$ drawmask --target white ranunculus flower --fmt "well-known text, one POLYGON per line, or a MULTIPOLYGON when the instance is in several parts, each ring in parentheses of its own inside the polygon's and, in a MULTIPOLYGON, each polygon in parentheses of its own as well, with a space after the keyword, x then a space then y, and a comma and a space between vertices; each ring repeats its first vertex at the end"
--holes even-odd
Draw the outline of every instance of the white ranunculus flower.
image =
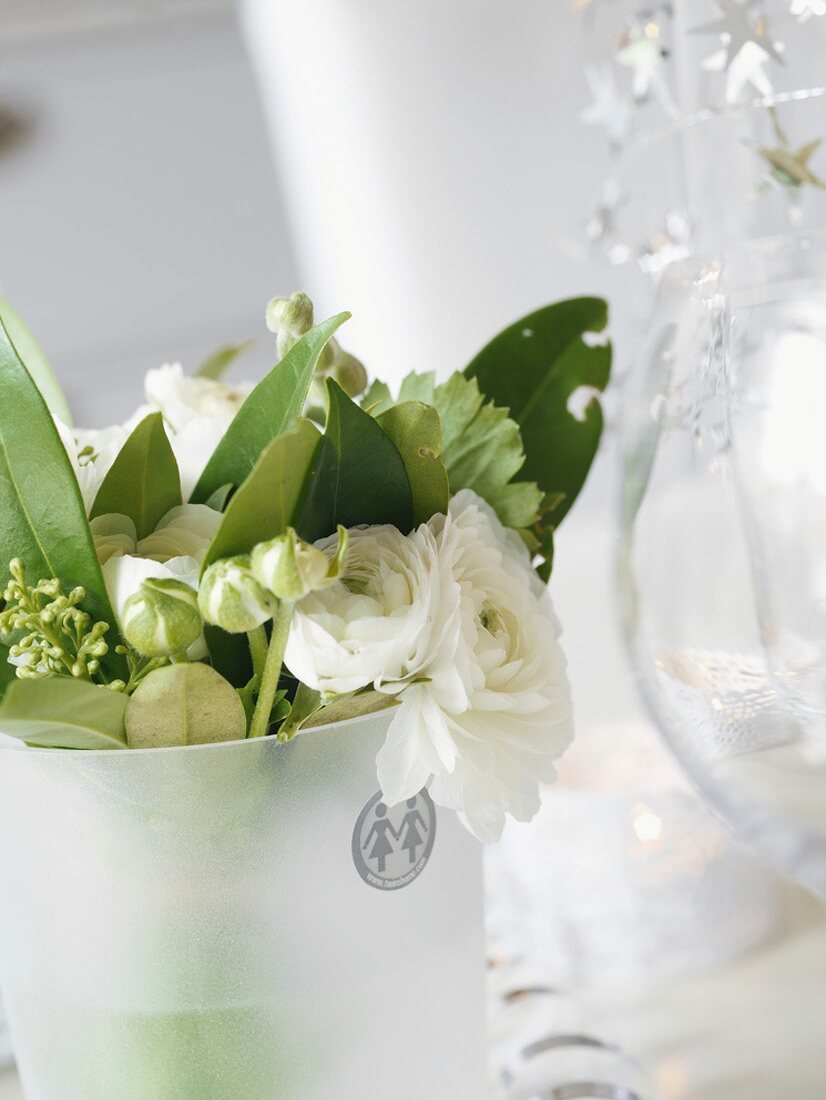
MULTIPOLYGON (((386 800, 393 805, 416 794, 432 777, 431 793, 435 801, 459 811, 469 828, 483 841, 498 839, 507 813, 526 821, 539 809, 539 781, 551 782, 555 775, 553 764, 572 738, 571 703, 557 621, 548 595, 531 568, 528 554, 517 535, 504 528, 488 505, 469 490, 454 497, 447 517, 438 516, 406 538, 392 527, 351 531, 351 550, 343 580, 324 591, 312 593, 297 605, 285 659, 290 670, 310 687, 329 692, 353 691, 371 684, 378 690, 396 695, 400 701, 378 760, 379 780, 386 800)), ((332 539, 319 544, 330 553, 332 539)))
POLYGON ((230 384, 215 380, 185 375, 180 364, 176 362, 148 371, 144 381, 145 397, 149 411, 161 411, 167 426, 173 451, 178 463, 184 500, 188 499, 207 463, 246 398, 254 387, 253 383, 230 384))
MULTIPOLYGON (((171 578, 185 583, 197 591, 201 569, 208 547, 221 522, 221 514, 203 505, 183 505, 172 509, 164 516, 153 533, 139 540, 132 520, 127 516, 114 514, 99 516, 89 522, 109 597, 119 623, 127 600, 138 591, 142 582, 149 578, 171 578)), ((207 655, 205 645, 202 638, 188 653, 193 660, 207 655)))
POLYGON ((99 430, 71 429, 55 416, 55 424, 72 465, 80 487, 87 514, 91 511, 99 488, 132 430, 131 425, 115 426, 99 430))
POLYGON ((184 501, 188 500, 206 465, 244 401, 254 387, 253 383, 230 384, 214 380, 184 375, 181 365, 176 363, 149 370, 144 381, 145 401, 124 424, 101 429, 71 429, 55 417, 55 423, 77 476, 88 515, 91 510, 99 488, 132 431, 150 413, 161 412, 169 439, 178 464, 184 501))
MULTIPOLYGON (((440 692, 456 708, 466 705, 468 669, 461 669, 464 653, 460 645, 462 628, 458 585, 440 566, 436 536, 426 524, 406 537, 392 525, 352 529, 349 533, 349 549, 343 578, 328 588, 311 592, 297 604, 285 654, 286 665, 299 680, 324 694, 345 694, 372 685, 394 692, 423 676, 431 677, 431 690, 440 692)), ((339 542, 336 535, 315 544, 332 557, 339 542)))
POLYGON ((145 399, 150 407, 161 412, 174 433, 180 433, 193 419, 206 418, 228 426, 253 388, 253 383, 232 384, 201 377, 185 375, 180 362, 151 369, 146 373, 144 385, 145 399))

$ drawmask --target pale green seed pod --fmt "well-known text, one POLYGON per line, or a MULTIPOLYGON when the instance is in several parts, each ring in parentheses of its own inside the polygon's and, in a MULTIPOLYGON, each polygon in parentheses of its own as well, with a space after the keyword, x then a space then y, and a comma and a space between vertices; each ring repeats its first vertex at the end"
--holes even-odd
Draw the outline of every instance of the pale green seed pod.
POLYGON ((278 353, 281 358, 290 350, 295 343, 313 327, 314 311, 312 300, 304 292, 297 292, 289 298, 273 298, 267 306, 266 315, 267 327, 275 334, 278 353))
POLYGON ((242 633, 249 632, 267 622, 272 616, 275 609, 275 602, 269 594, 255 579, 250 569, 249 557, 237 556, 216 562, 207 569, 202 578, 198 595, 198 605, 205 621, 230 633, 242 633))
POLYGON ((247 730, 246 715, 239 695, 228 681, 208 665, 200 663, 180 663, 154 670, 145 677, 129 700, 124 719, 128 745, 134 749, 193 745, 245 739, 247 730))
POLYGON ((133 649, 146 657, 167 657, 185 653, 201 636, 203 625, 195 591, 188 585, 172 578, 147 578, 141 585, 138 591, 126 601, 122 617, 122 630, 124 638, 133 649))
POLYGON ((279 599, 297 600, 315 590, 329 587, 338 579, 343 568, 348 546, 348 534, 345 528, 338 526, 339 539, 337 551, 332 561, 324 551, 301 540, 293 529, 289 528, 285 534, 255 547, 251 557, 252 572, 256 580, 265 588, 279 599))

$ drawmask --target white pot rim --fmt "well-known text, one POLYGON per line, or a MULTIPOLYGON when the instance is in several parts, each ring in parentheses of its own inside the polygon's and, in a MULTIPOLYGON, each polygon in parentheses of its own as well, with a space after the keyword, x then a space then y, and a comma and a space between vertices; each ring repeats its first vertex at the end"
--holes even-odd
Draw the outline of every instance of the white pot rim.
POLYGON ((199 753, 235 747, 273 745, 274 749, 287 747, 303 737, 311 735, 338 733, 369 722, 388 721, 394 710, 394 706, 335 722, 300 730, 289 742, 280 742, 273 736, 252 739, 248 738, 229 741, 210 742, 205 744, 153 747, 137 749, 72 749, 29 746, 18 740, 3 734, 0 724, 0 752, 18 752, 37 753, 39 757, 78 757, 81 761, 100 757, 117 760, 164 754, 199 753))

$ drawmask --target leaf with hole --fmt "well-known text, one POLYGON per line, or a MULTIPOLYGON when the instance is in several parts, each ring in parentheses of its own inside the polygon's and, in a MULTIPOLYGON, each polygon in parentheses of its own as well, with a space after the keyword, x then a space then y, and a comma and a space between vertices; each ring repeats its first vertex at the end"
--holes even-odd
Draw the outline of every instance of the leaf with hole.
POLYGON ((597 396, 608 384, 611 364, 611 345, 587 341, 584 337, 604 331, 608 320, 607 304, 600 298, 581 298, 560 302, 527 315, 500 333, 474 358, 464 373, 469 378, 475 378, 486 397, 509 409, 511 417, 519 424, 526 457, 520 476, 536 482, 545 494, 542 527, 557 527, 580 492, 598 448, 604 420, 597 396), (576 409, 572 400, 579 389, 589 398, 584 408, 576 409))

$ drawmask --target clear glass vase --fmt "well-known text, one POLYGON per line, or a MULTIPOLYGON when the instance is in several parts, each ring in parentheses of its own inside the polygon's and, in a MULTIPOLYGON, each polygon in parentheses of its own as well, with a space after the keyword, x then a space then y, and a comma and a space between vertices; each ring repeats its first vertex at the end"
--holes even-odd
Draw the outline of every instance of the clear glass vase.
POLYGON ((625 626, 641 687, 660 728, 704 793, 746 839, 821 897, 826 897, 826 537, 826 197, 818 178, 794 180, 794 165, 766 155, 788 130, 826 134, 826 99, 821 91, 813 90, 699 118, 646 150, 649 158, 670 152, 683 157, 685 210, 695 229, 689 256, 664 269, 643 352, 626 386, 623 414, 625 464, 620 562, 625 626))
POLYGON ((271 739, 176 749, 101 753, 0 749, 0 880, 0 981, 28 1100, 332 1100, 347 1096, 478 1100, 485 1087, 484 984, 480 847, 449 812, 437 812, 424 792, 413 807, 383 808, 376 794, 375 757, 390 719, 382 714, 308 732, 284 746, 271 739), (383 818, 392 821, 402 840, 381 844, 383 818), (404 816, 415 810, 421 818, 404 842, 404 816))

